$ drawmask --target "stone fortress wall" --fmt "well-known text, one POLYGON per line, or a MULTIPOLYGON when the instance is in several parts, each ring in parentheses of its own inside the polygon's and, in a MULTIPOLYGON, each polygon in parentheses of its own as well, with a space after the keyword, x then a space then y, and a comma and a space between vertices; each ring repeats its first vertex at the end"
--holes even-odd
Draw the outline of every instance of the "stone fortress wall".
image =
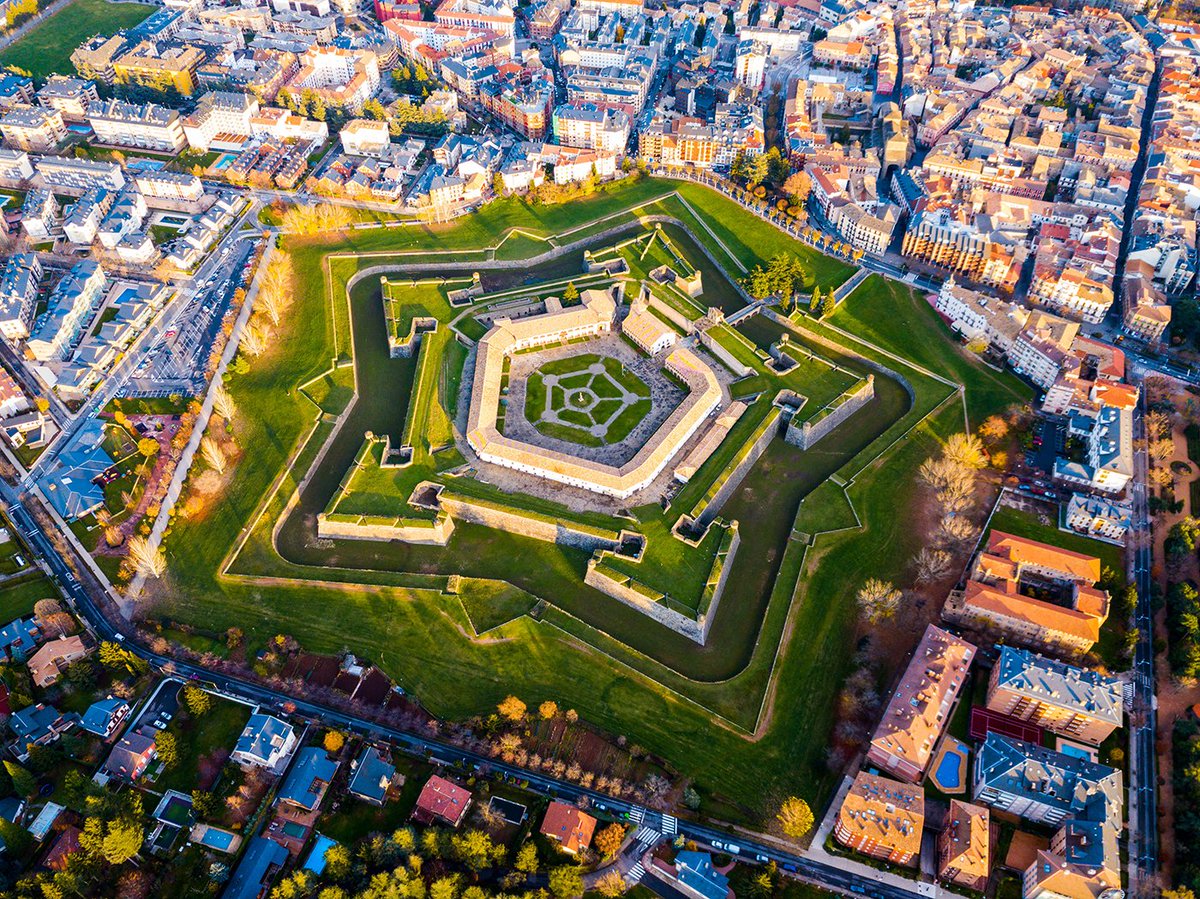
POLYGON ((871 374, 830 403, 827 407, 805 422, 797 424, 794 419, 789 421, 784 437, 786 442, 803 450, 807 450, 838 427, 857 411, 869 403, 874 397, 874 375, 871 374))

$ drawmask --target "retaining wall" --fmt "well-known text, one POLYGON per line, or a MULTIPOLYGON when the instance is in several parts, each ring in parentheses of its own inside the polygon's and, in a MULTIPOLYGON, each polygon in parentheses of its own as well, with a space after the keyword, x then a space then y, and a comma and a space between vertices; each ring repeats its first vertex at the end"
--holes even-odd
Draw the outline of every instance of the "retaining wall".
POLYGON ((527 516, 517 511, 476 503, 465 497, 447 496, 443 490, 438 500, 440 508, 453 518, 531 538, 592 551, 599 549, 615 549, 621 545, 621 535, 614 532, 611 537, 574 527, 566 522, 527 516))
POLYGON ((317 517, 317 535, 321 538, 398 541, 407 543, 445 546, 454 530, 454 521, 450 516, 442 514, 432 521, 398 519, 391 522, 355 516, 321 513, 317 517))
POLYGON ((721 345, 718 340, 710 335, 708 331, 701 331, 698 336, 701 344, 724 365, 739 378, 752 373, 753 369, 742 363, 721 345))
POLYGON ((784 438, 786 442, 803 450, 807 450, 866 405, 874 398, 874 375, 872 374, 849 394, 843 394, 839 399, 844 398, 839 406, 816 421, 810 420, 798 425, 794 418, 789 421, 784 438))
POLYGON ((748 451, 734 468, 716 493, 694 517, 694 527, 705 528, 710 524, 725 502, 739 486, 741 482, 764 453, 772 440, 780 433, 778 423, 783 411, 776 406, 768 412, 768 418, 774 417, 777 423, 766 426, 750 446, 748 451))

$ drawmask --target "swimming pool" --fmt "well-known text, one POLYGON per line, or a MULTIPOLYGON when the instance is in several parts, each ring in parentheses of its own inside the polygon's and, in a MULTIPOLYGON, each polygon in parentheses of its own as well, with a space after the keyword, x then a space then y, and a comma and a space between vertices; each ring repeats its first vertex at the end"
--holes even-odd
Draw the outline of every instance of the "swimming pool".
POLYGON ((337 845, 336 841, 322 834, 317 834, 312 849, 302 867, 320 877, 326 866, 325 854, 329 848, 337 845))
POLYGON ((222 171, 230 165, 236 158, 236 154, 230 153, 224 153, 214 161, 210 168, 216 171, 222 171))
POLYGON ((956 752, 948 751, 943 753, 938 763, 936 771, 936 780, 943 788, 960 789, 962 785, 962 757, 956 752))

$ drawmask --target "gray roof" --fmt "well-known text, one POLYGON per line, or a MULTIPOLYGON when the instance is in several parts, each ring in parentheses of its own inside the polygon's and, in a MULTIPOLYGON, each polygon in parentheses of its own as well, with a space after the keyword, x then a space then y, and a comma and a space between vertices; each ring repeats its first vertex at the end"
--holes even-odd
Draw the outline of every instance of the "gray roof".
POLYGON ((1100 764, 990 732, 978 753, 976 764, 977 780, 981 788, 992 788, 1002 793, 1026 798, 1058 810, 1067 815, 1076 815, 1083 811, 1093 797, 1101 794, 1119 816, 1122 805, 1122 776, 1120 771, 1100 764))
POLYGON ((1002 645, 996 667, 997 685, 1051 706, 1080 713, 1109 722, 1118 727, 1122 725, 1122 683, 1119 679, 1050 659, 1024 649, 1002 645))

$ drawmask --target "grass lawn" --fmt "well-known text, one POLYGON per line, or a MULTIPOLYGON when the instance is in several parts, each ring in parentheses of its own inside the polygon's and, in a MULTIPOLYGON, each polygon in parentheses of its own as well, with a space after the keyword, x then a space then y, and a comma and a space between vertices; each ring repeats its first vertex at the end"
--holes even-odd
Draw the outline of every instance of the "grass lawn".
POLYGON ((0 623, 6 623, 16 618, 31 614, 36 601, 46 598, 57 598, 59 595, 56 587, 48 577, 39 571, 35 571, 0 585, 0 623))
POLYGON ((967 390, 969 416, 973 426, 977 425, 987 416, 1028 400, 1033 392, 1013 374, 990 369, 957 347, 957 337, 944 326, 936 312, 918 292, 901 283, 872 274, 840 304, 830 322, 964 386, 967 390))
POLYGON ((31 72, 39 82, 52 73, 74 74, 74 68, 70 60, 71 53, 85 40, 98 33, 111 34, 119 30, 132 27, 147 18, 155 10, 154 6, 138 3, 113 3, 106 0, 75 0, 49 19, 40 23, 29 33, 0 52, 0 64, 16 66, 31 72))
MULTIPOLYGON (((331 430, 313 421, 320 410, 295 387, 325 375, 331 359, 348 358, 349 334, 386 343, 382 318, 361 333, 358 309, 378 309, 380 291, 365 281, 353 292, 354 322, 336 298, 344 277, 377 259, 339 261, 332 270, 334 302, 326 295, 322 259, 329 250, 420 250, 428 254, 487 246, 516 224, 566 243, 574 228, 636 205, 686 220, 702 244, 731 267, 753 265, 784 249, 811 260, 824 285, 845 278, 850 267, 818 255, 705 188, 645 180, 563 206, 538 206, 507 199, 455 224, 356 232, 332 244, 294 241, 299 291, 286 329, 247 374, 233 377, 230 388, 244 413, 238 423, 240 444, 256 448, 241 459, 227 494, 202 517, 177 520, 167 544, 171 573, 161 597, 165 615, 216 632, 237 624, 252 644, 284 630, 315 652, 353 651, 373 660, 440 717, 456 720, 485 711, 510 692, 534 703, 550 697, 602 728, 625 735, 685 774, 732 819, 755 820, 792 792, 820 807, 837 779, 824 762, 834 703, 854 654, 854 594, 864 573, 902 572, 920 543, 905 511, 918 501, 915 468, 963 424, 963 406, 955 399, 930 416, 954 389, 910 370, 914 401, 891 379, 878 378, 876 411, 853 419, 807 454, 775 440, 721 514, 740 523, 743 542, 708 645, 702 648, 580 584, 584 552, 461 524, 448 548, 343 541, 329 551, 307 545, 302 519, 322 510, 302 493, 299 508, 272 534, 294 490, 331 430), (837 472, 850 485, 831 523, 845 522, 851 502, 863 528, 819 535, 812 546, 791 536, 799 501, 837 472), (772 714, 756 740, 746 740, 773 676, 772 714), (317 564, 324 582, 296 587, 253 579, 262 572, 310 580, 317 564), (229 577, 217 572, 245 526, 250 534, 229 577), (443 590, 447 570, 462 574, 466 591, 456 603, 443 590), (517 612, 531 595, 549 601, 540 621, 517 612), (294 452, 297 457, 258 518, 259 503, 294 452), (775 658, 786 625, 794 635, 786 651, 775 658), (524 595, 486 586, 511 581, 524 595), (485 642, 469 636, 492 623, 485 642), (697 224, 692 208, 704 215, 709 231, 697 224)), ((353 459, 367 422, 379 433, 401 433, 417 360, 397 360, 359 374, 360 401, 377 396, 373 419, 350 419, 324 459, 353 459)), ((909 339, 921 342, 922 363, 962 374, 970 407, 1004 405, 974 392, 1021 392, 959 352, 936 320, 916 319, 909 339)), ((813 359, 804 392, 813 414, 858 378, 813 359)), ((724 463, 714 455, 717 468, 698 473, 693 502, 724 463)), ((897 318, 916 309, 906 288, 896 296, 897 318)), ((762 345, 778 336, 754 318, 754 342, 762 345)), ((464 478, 459 490, 495 494, 491 486, 464 478)), ((338 483, 345 468, 313 477, 338 483)), ((857 334, 858 322, 837 322, 857 334)))
POLYGON ((352 846, 361 839, 372 833, 390 834, 406 823, 420 793, 433 770, 432 766, 403 757, 396 757, 397 773, 406 779, 397 797, 391 799, 381 807, 365 802, 347 794, 341 800, 337 809, 322 815, 316 829, 321 833, 346 846, 352 846))
POLYGON ((164 772, 154 784, 155 789, 162 791, 172 789, 189 794, 198 787, 201 759, 223 750, 227 753, 232 751, 250 715, 250 709, 244 705, 213 696, 213 707, 207 714, 197 719, 186 713, 183 705, 167 729, 177 736, 179 760, 175 767, 164 772))

